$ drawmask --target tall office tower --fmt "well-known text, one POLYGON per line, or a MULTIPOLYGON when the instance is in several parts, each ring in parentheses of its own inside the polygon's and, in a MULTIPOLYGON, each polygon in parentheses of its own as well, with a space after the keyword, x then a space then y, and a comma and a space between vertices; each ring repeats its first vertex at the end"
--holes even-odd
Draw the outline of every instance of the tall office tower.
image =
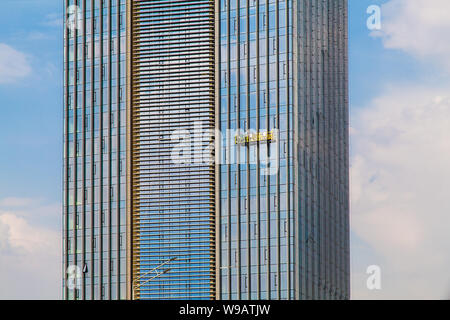
POLYGON ((64 112, 65 126, 63 231, 64 235, 63 292, 65 299, 349 299, 349 270, 347 0, 65 0, 65 87, 64 112))
MULTIPOLYGON (((239 128, 248 132, 278 132, 278 139, 274 141, 267 139, 238 146, 237 157, 247 159, 220 166, 220 175, 216 185, 218 220, 220 235, 217 251, 219 270, 217 285, 217 297, 224 299, 349 299, 349 239, 348 162, 347 9, 347 0, 221 0, 217 8, 216 17, 218 21, 217 41, 220 51, 216 57, 217 87, 217 124, 221 130, 239 128), (276 169, 276 174, 266 172, 267 163, 276 169)), ((225 145, 222 152, 228 152, 225 145)))

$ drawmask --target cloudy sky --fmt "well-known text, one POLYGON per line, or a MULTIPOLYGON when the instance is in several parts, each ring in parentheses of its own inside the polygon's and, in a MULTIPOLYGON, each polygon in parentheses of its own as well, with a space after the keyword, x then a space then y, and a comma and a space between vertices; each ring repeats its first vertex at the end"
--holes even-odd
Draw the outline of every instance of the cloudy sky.
POLYGON ((416 299, 450 299, 450 276, 448 272, 450 264, 450 198, 448 194, 450 186, 450 42, 447 35, 450 31, 450 2, 446 0, 396 0, 382 1, 350 0, 350 13, 351 165, 352 282, 353 298, 416 299), (375 32, 364 29, 364 8, 371 4, 382 4, 382 30, 375 32), (366 286, 366 268, 371 264, 380 266, 382 274, 382 289, 378 291, 369 291, 366 286))
MULTIPOLYGON (((357 299, 450 299, 450 198, 447 194, 450 189, 450 39, 450 0, 349 0, 351 143, 352 298, 357 299), (372 32, 366 28, 367 7, 374 4, 382 7, 382 30, 372 32), (381 290, 369 291, 366 286, 366 268, 374 264, 381 268, 381 290)), ((61 269, 60 224, 62 135, 62 0, 1 0, 0 5, 0 163, 0 298, 39 299, 56 299, 60 297, 61 269)))
POLYGON ((61 247, 60 234, 60 218, 62 155, 62 62, 62 27, 60 15, 62 11, 62 0, 0 0, 0 7, 0 189, 0 299, 11 298, 24 299, 37 298, 48 299, 60 297, 60 260, 61 247))

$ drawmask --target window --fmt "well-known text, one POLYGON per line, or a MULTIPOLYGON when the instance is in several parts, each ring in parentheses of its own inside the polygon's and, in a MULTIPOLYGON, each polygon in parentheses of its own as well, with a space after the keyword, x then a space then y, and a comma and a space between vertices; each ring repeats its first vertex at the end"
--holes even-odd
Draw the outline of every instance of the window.
POLYGON ((102 153, 106 153, 106 143, 105 138, 102 138, 102 153))
POLYGON ((106 75, 107 77, 106 73, 107 69, 106 64, 103 64, 102 69, 102 80, 106 80, 106 75))

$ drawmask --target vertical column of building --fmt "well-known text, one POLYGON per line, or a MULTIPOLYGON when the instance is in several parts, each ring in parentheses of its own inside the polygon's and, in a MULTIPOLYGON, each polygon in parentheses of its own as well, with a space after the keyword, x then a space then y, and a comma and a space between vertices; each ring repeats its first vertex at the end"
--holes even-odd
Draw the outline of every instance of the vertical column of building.
MULTIPOLYGON (((77 28, 66 28, 65 31, 65 101, 64 105, 65 115, 65 143, 64 206, 64 270, 63 293, 65 299, 75 299, 80 298, 82 291, 81 284, 83 281, 81 270, 78 264, 82 263, 82 231, 80 230, 80 217, 82 213, 81 199, 79 190, 82 183, 82 161, 80 155, 81 149, 79 136, 82 135, 81 121, 82 111, 82 93, 79 77, 81 72, 78 68, 78 44, 82 41, 77 28)), ((65 16, 69 17, 72 13, 68 6, 73 5, 71 1, 66 1, 65 6, 65 16)))
MULTIPOLYGON (((84 211, 83 187, 84 183, 82 178, 84 173, 82 154, 84 139, 80 139, 84 134, 82 117, 84 112, 83 84, 80 76, 84 69, 83 57, 78 52, 78 45, 84 42, 82 33, 75 27, 66 27, 65 32, 65 57, 64 61, 65 79, 65 95, 64 108, 65 124, 64 185, 64 244, 63 295, 65 299, 79 299, 84 293, 83 287, 84 279, 80 266, 84 262, 83 241, 84 231, 81 229, 84 211)), ((65 7, 65 16, 68 22, 74 8, 69 8, 73 3, 66 0, 65 7)))
POLYGON ((293 197, 293 180, 290 176, 294 168, 290 150, 293 128, 291 124, 292 101, 289 97, 292 85, 290 68, 292 57, 289 53, 293 27, 286 22, 291 19, 292 5, 289 0, 244 1, 222 0, 219 5, 220 24, 218 34, 220 40, 219 71, 221 87, 218 102, 220 106, 220 121, 218 125, 222 131, 232 130, 226 138, 228 145, 222 145, 222 150, 228 163, 220 166, 220 188, 221 244, 224 249, 220 263, 222 286, 222 299, 287 299, 292 286, 293 272, 293 232, 291 225, 294 214, 290 202, 293 197), (281 133, 275 140, 260 140, 242 143, 232 142, 236 135, 248 137, 251 133, 262 134, 276 131, 281 133))
POLYGON ((292 1, 283 1, 279 0, 269 6, 269 19, 271 50, 269 79, 270 83, 270 106, 271 114, 274 115, 273 128, 279 130, 279 140, 272 146, 278 150, 271 150, 271 154, 276 151, 277 157, 276 161, 277 173, 273 178, 275 182, 275 200, 274 204, 275 214, 271 215, 272 248, 276 248, 273 255, 273 264, 271 288, 273 299, 292 299, 291 292, 294 268, 293 251, 293 234, 292 230, 294 214, 291 202, 294 198, 294 192, 292 175, 294 168, 293 154, 291 150, 293 143, 293 132, 292 119, 293 107, 291 95, 293 85, 292 80, 292 70, 293 57, 291 48, 293 31, 292 20, 292 1))
POLYGON ((222 177, 221 171, 222 147, 222 137, 219 130, 221 127, 221 121, 222 117, 221 112, 221 70, 220 66, 222 54, 221 51, 221 9, 219 0, 215 0, 214 9, 215 7, 215 23, 214 27, 215 41, 215 60, 214 64, 215 84, 215 127, 216 131, 215 138, 215 206, 216 210, 215 219, 215 227, 216 231, 215 244, 215 253, 216 261, 215 270, 216 286, 215 299, 219 301, 222 297, 222 288, 223 286, 221 264, 222 266, 222 250, 223 246, 222 239, 224 235, 223 225, 221 221, 222 203, 221 191, 222 177))
POLYGON ((88 169, 90 162, 88 158, 90 154, 89 151, 89 138, 88 140, 89 128, 87 125, 89 122, 89 105, 87 105, 86 96, 86 67, 87 63, 86 50, 86 4, 85 0, 80 3, 82 11, 80 15, 80 28, 81 26, 80 34, 82 38, 78 47, 78 54, 81 61, 81 73, 77 70, 77 81, 80 81, 81 85, 81 117, 79 117, 81 126, 81 148, 80 152, 82 160, 81 163, 81 189, 82 199, 80 199, 81 205, 81 211, 77 219, 81 229, 81 257, 80 266, 82 266, 81 293, 77 298, 86 299, 86 285, 87 265, 86 261, 89 261, 86 244, 90 240, 87 238, 90 232, 87 232, 89 217, 90 217, 87 188, 89 184, 88 169))
POLYGON ((324 88, 328 103, 325 110, 326 137, 327 151, 325 162, 324 182, 327 212, 329 216, 328 223, 326 230, 329 241, 327 243, 329 254, 327 254, 327 272, 325 286, 328 290, 325 289, 326 296, 333 299, 333 286, 337 286, 335 282, 337 266, 335 262, 335 257, 337 257, 336 250, 340 244, 337 240, 336 235, 336 229, 338 221, 336 211, 336 206, 331 192, 334 170, 335 161, 332 156, 336 157, 336 145, 335 143, 337 135, 334 129, 335 123, 335 112, 338 106, 336 94, 338 82, 335 76, 336 61, 335 54, 337 51, 335 43, 337 38, 336 15, 336 6, 338 2, 329 3, 328 10, 328 29, 327 27, 328 37, 327 50, 324 54, 324 62, 326 65, 326 69, 324 88))
POLYGON ((216 252, 215 191, 215 167, 212 161, 215 120, 214 114, 215 110, 215 68, 214 0, 144 1, 134 0, 132 4, 133 35, 131 39, 132 59, 131 65, 132 89, 131 138, 133 142, 132 155, 132 212, 132 287, 135 299, 215 299, 216 252), (152 269, 164 264, 167 272, 156 277, 152 269))
POLYGON ((263 65, 265 74, 262 81, 264 88, 262 95, 262 109, 265 116, 265 129, 270 131, 275 130, 279 132, 277 139, 274 144, 267 142, 268 153, 265 158, 276 158, 270 162, 271 170, 276 169, 274 174, 267 177, 266 195, 267 225, 267 249, 266 253, 267 263, 267 299, 288 299, 293 270, 293 262, 291 258, 291 239, 290 220, 292 216, 289 202, 293 197, 293 189, 289 177, 293 169, 293 161, 289 149, 292 144, 292 129, 290 123, 292 104, 290 97, 292 85, 290 66, 292 62, 292 56, 290 48, 292 33, 292 25, 288 23, 292 14, 292 3, 288 1, 271 1, 266 1, 263 13, 264 22, 262 25, 265 35, 264 51, 260 53, 266 56, 263 65))
POLYGON ((112 252, 112 243, 111 239, 112 233, 112 222, 113 208, 112 204, 115 194, 115 189, 112 183, 112 126, 113 122, 112 111, 112 98, 113 94, 111 76, 112 65, 111 38, 111 0, 103 1, 106 7, 103 11, 105 14, 104 19, 104 46, 105 50, 104 54, 106 58, 102 68, 103 75, 102 80, 106 95, 104 114, 106 118, 104 122, 105 131, 104 140, 106 151, 105 160, 106 168, 105 172, 106 176, 105 186, 107 189, 106 197, 103 199, 106 211, 104 219, 106 219, 105 224, 104 241, 103 245, 106 250, 105 255, 106 265, 104 277, 105 291, 104 295, 106 299, 110 299, 111 295, 111 283, 113 268, 111 250, 112 252))
POLYGON ((306 90, 307 81, 306 77, 309 72, 307 68, 309 61, 307 61, 308 55, 306 48, 308 48, 307 42, 308 30, 306 27, 308 14, 305 1, 296 0, 294 3, 294 16, 295 34, 294 41, 295 45, 294 50, 295 62, 293 70, 294 70, 294 107, 296 116, 294 120, 295 129, 296 151, 296 172, 295 177, 296 181, 295 200, 296 204, 295 209, 295 292, 295 299, 306 299, 305 294, 309 269, 308 263, 309 261, 306 248, 306 242, 308 230, 306 222, 307 212, 306 199, 305 195, 306 179, 305 173, 306 169, 306 147, 308 143, 306 139, 306 107, 308 103, 307 99, 306 90))
MULTIPOLYGON (((248 113, 247 126, 243 128, 248 131, 251 129, 251 109, 256 110, 256 131, 259 132, 264 123, 261 116, 261 111, 260 107, 261 103, 260 66, 260 39, 259 35, 260 21, 260 11, 258 1, 250 1, 251 8, 250 17, 250 28, 248 31, 250 35, 249 52, 251 71, 251 81, 252 85, 248 93, 250 96, 250 102, 248 108, 248 113)), ((254 152, 256 155, 256 179, 252 181, 251 176, 251 166, 249 165, 249 174, 251 186, 256 187, 256 217, 253 217, 255 224, 255 231, 256 245, 252 245, 256 248, 256 294, 257 300, 262 298, 261 292, 266 283, 263 278, 262 262, 264 258, 263 250, 266 250, 261 245, 261 234, 264 229, 261 225, 262 215, 262 208, 267 208, 264 193, 261 188, 262 182, 266 184, 266 179, 261 179, 260 174, 260 153, 259 142, 257 142, 256 150, 254 152)))
POLYGON ((125 70, 122 66, 125 59, 125 50, 121 48, 120 42, 126 39, 120 35, 126 30, 123 21, 126 2, 118 0, 101 1, 97 0, 71 0, 65 2, 65 89, 65 172, 64 189, 65 195, 64 214, 65 218, 64 229, 64 298, 69 299, 112 299, 125 298, 126 281, 125 276, 125 233, 125 151, 126 145, 124 132, 126 128, 125 116, 121 117, 120 113, 125 113, 125 100, 122 93, 125 89, 125 70))
MULTIPOLYGON (((246 203, 247 243, 247 276, 248 292, 247 299, 255 299, 259 280, 258 274, 259 272, 256 265, 257 256, 255 253, 256 249, 255 245, 256 225, 255 215, 251 213, 259 211, 259 192, 257 189, 255 197, 256 201, 251 202, 251 186, 259 183, 259 177, 255 181, 251 181, 250 176, 250 152, 245 148, 245 157, 239 158, 247 160, 244 166, 243 177, 245 180, 246 191, 248 195, 246 203)), ((251 75, 250 50, 250 0, 247 0, 244 7, 241 12, 243 17, 245 17, 245 28, 242 30, 244 34, 242 35, 244 51, 240 56, 242 59, 242 70, 240 70, 240 74, 245 82, 245 91, 243 88, 243 94, 238 98, 245 104, 245 108, 241 113, 243 118, 239 123, 239 128, 243 130, 248 130, 250 123, 250 79, 251 75)))
MULTIPOLYGON (((269 1, 265 0, 258 3, 260 21, 258 36, 261 46, 261 50, 257 54, 260 58, 260 77, 259 81, 262 98, 258 106, 262 115, 261 120, 266 123, 262 126, 268 131, 273 126, 273 116, 270 109, 270 77, 269 73, 270 57, 271 45, 269 31, 269 1)), ((261 221, 264 229, 264 236, 262 240, 263 273, 262 294, 262 299, 271 299, 271 284, 272 276, 271 272, 273 251, 271 245, 271 219, 275 205, 271 186, 275 180, 271 175, 265 176, 266 182, 264 193, 265 195, 266 210, 262 212, 261 221)), ((268 159, 270 156, 270 146, 268 142, 259 142, 260 145, 265 144, 265 148, 260 148, 259 154, 262 159, 268 159)))
POLYGON ((295 62, 298 73, 294 73, 296 86, 294 85, 297 117, 296 132, 298 161, 295 178, 298 182, 298 220, 296 224, 297 263, 296 272, 296 299, 327 299, 344 298, 348 279, 348 269, 344 270, 349 260, 348 252, 344 249, 348 244, 348 207, 346 207, 348 192, 348 166, 346 162, 348 150, 348 126, 347 73, 347 25, 347 1, 316 0, 310 1, 298 0, 296 4, 295 28, 298 35, 295 39, 295 62))
POLYGON ((132 240, 134 207, 133 194, 133 190, 134 180, 133 182, 134 171, 132 153, 132 149, 134 145, 134 141, 133 130, 134 126, 133 119, 133 103, 132 99, 134 87, 133 82, 133 32, 134 28, 133 19, 133 0, 126 0, 126 41, 121 48, 125 49, 126 54, 126 65, 120 70, 125 70, 126 78, 126 101, 127 99, 126 109, 121 118, 126 124, 125 134, 126 140, 126 186, 126 220, 126 265, 124 269, 126 274, 126 298, 129 300, 133 299, 134 289, 133 276, 134 272, 133 267, 133 255, 134 253, 132 240))
POLYGON ((327 199, 328 225, 325 231, 330 240, 328 244, 329 253, 327 256, 327 267, 328 271, 324 287, 325 296, 330 299, 334 298, 334 294, 333 289, 338 287, 337 280, 338 268, 337 259, 340 255, 338 251, 340 246, 337 235, 339 231, 339 206, 334 197, 334 191, 335 180, 337 176, 336 168, 338 151, 338 146, 336 143, 339 139, 336 129, 337 121, 336 115, 340 107, 339 98, 336 94, 340 88, 339 80, 336 76, 337 74, 338 62, 336 55, 339 50, 337 43, 339 26, 337 24, 339 18, 336 15, 340 13, 335 9, 339 6, 339 2, 329 3, 329 23, 328 30, 329 40, 327 46, 327 52, 324 53, 324 63, 328 64, 327 68, 325 88, 328 99, 330 102, 325 111, 326 127, 326 133, 327 152, 325 160, 326 164, 326 169, 325 174, 326 178, 325 187, 325 198, 327 199))
POLYGON ((319 34, 319 0, 310 0, 310 52, 310 73, 309 84, 310 104, 308 105, 309 127, 310 144, 309 155, 308 181, 309 187, 308 205, 310 210, 310 236, 309 240, 311 264, 311 274, 309 275, 311 284, 311 299, 318 299, 320 255, 320 217, 321 213, 319 207, 318 198, 319 200, 318 184, 316 178, 319 151, 317 111, 320 104, 320 93, 318 85, 320 74, 319 67, 320 69, 321 48, 318 40, 319 34))
MULTIPOLYGON (((300 200, 301 176, 302 142, 300 132, 302 124, 302 114, 300 106, 300 97, 297 92, 301 89, 296 90, 292 89, 292 98, 293 108, 291 116, 292 120, 292 128, 294 133, 292 138, 293 158, 294 162, 292 180, 294 187, 292 199, 292 211, 293 209, 292 219, 289 219, 290 225, 289 231, 294 239, 292 255, 290 258, 294 260, 294 271, 290 282, 292 291, 291 298, 296 300, 300 300, 301 276, 301 271, 304 267, 301 252, 299 249, 301 236, 300 220, 303 213, 300 200)), ((293 0, 291 6, 295 13, 290 21, 292 25, 294 36, 290 38, 290 44, 293 48, 292 53, 292 68, 293 84, 292 88, 301 88, 301 80, 298 76, 302 67, 303 56, 298 50, 300 44, 302 33, 302 25, 300 22, 302 11, 297 0, 293 0)))
POLYGON ((108 250, 107 257, 108 262, 107 279, 107 291, 109 299, 124 299, 126 295, 126 269, 125 265, 126 257, 126 171, 126 128, 128 124, 126 120, 126 57, 126 2, 122 0, 108 0, 108 9, 107 14, 108 18, 107 45, 108 57, 105 77, 107 84, 108 102, 106 116, 107 124, 104 124, 107 129, 108 184, 107 227, 106 233, 107 237, 106 241, 108 250))
MULTIPOLYGON (((281 147, 287 139, 280 135, 278 142, 271 147, 270 156, 277 154, 275 162, 271 166, 277 168, 276 173, 273 177, 274 183, 273 189, 274 197, 274 212, 271 216, 271 247, 274 248, 272 255, 271 280, 271 295, 272 299, 281 300, 281 242, 281 217, 282 213, 285 209, 285 203, 281 201, 282 191, 280 187, 281 170, 281 157, 286 155, 281 147)), ((279 21, 279 2, 276 0, 268 5, 269 33, 269 40, 272 44, 272 50, 268 65, 269 75, 268 79, 269 83, 271 99, 269 105, 274 115, 274 119, 272 125, 275 130, 286 129, 283 123, 283 128, 281 128, 280 97, 280 56, 281 50, 280 46, 279 21)))
POLYGON ((321 31, 322 33, 321 20, 322 16, 321 7, 323 1, 319 0, 312 1, 312 25, 311 29, 312 33, 312 46, 311 50, 312 58, 311 92, 312 96, 312 102, 310 111, 311 117, 311 133, 312 139, 310 177, 311 177, 312 203, 311 207, 312 211, 314 233, 313 250, 313 291, 312 295, 313 299, 320 299, 321 275, 321 262, 322 254, 321 250, 323 233, 321 231, 322 226, 321 221, 324 214, 321 209, 320 202, 321 197, 320 188, 320 184, 318 180, 318 171, 321 153, 320 132, 320 122, 318 118, 318 114, 323 101, 321 86, 322 72, 322 54, 321 31))
POLYGON ((322 56, 320 76, 321 80, 322 109, 318 116, 321 135, 319 140, 321 144, 319 162, 318 179, 319 187, 321 224, 320 235, 321 253, 320 257, 319 292, 318 299, 344 299, 349 298, 349 251, 347 250, 349 243, 349 236, 348 221, 349 217, 348 200, 348 102, 347 37, 347 1, 327 1, 322 3, 320 10, 322 16, 321 23, 322 30, 321 34, 322 38, 321 52, 322 56))
POLYGON ((233 150, 234 130, 247 122, 247 99, 242 99, 247 89, 248 77, 247 60, 240 61, 241 52, 246 50, 246 33, 241 33, 241 29, 246 29, 248 24, 240 11, 248 11, 248 4, 243 6, 242 1, 230 0, 222 0, 217 2, 220 23, 217 32, 220 48, 220 53, 216 58, 220 61, 218 65, 220 78, 219 96, 217 101, 220 106, 218 127, 224 135, 225 141, 222 145, 223 161, 220 166, 220 202, 221 230, 222 256, 219 267, 222 284, 220 298, 225 299, 238 299, 243 297, 248 289, 249 269, 248 241, 249 233, 249 190, 248 162, 241 163, 240 160, 248 158, 248 149, 233 150))
POLYGON ((127 161, 128 153, 127 129, 129 125, 127 111, 131 102, 128 99, 127 90, 128 86, 127 75, 127 56, 129 51, 127 45, 127 28, 128 30, 127 16, 128 0, 122 0, 118 3, 116 16, 117 32, 117 43, 119 44, 117 50, 117 76, 120 86, 117 86, 119 104, 119 108, 117 126, 119 130, 117 134, 119 160, 117 164, 119 181, 117 183, 120 187, 117 199, 118 207, 120 211, 117 218, 117 246, 118 256, 117 260, 118 268, 117 276, 118 282, 117 292, 120 299, 125 299, 127 296, 127 285, 129 282, 127 275, 127 247, 128 220, 127 205, 128 201, 127 194, 127 188, 130 183, 128 179, 128 159, 127 161))
MULTIPOLYGON (((287 299, 295 299, 294 293, 295 271, 295 256, 294 252, 295 246, 294 241, 295 237, 294 226, 295 217, 296 213, 294 204, 296 197, 296 187, 294 177, 297 155, 294 151, 295 142, 294 137, 295 128, 294 125, 295 120, 294 116, 293 85, 294 87, 293 74, 294 54, 293 50, 294 38, 293 40, 294 28, 293 10, 294 6, 293 1, 286 0, 279 5, 284 6, 284 14, 280 14, 280 21, 283 25, 286 45, 285 43, 286 52, 281 57, 283 60, 282 72, 283 76, 282 87, 284 87, 286 114, 285 124, 287 133, 286 149, 286 162, 285 175, 286 179, 285 183, 286 187, 286 207, 287 215, 285 223, 286 242, 286 256, 287 266, 286 275, 287 299)), ((282 98, 284 93, 281 93, 282 98)))
MULTIPOLYGON (((63 258, 62 273, 63 277, 62 282, 62 295, 64 299, 67 299, 69 294, 68 281, 68 276, 67 272, 69 264, 70 244, 71 239, 69 232, 69 184, 71 177, 71 167, 69 155, 70 153, 69 148, 69 118, 71 98, 69 91, 70 90, 69 85, 70 72, 69 65, 69 30, 66 25, 64 29, 64 138, 64 145, 63 188, 63 222, 63 258)), ((68 14, 67 9, 69 0, 65 0, 64 16, 67 21, 68 14)))
POLYGON ((104 235, 106 228, 105 224, 106 220, 105 214, 104 203, 108 194, 108 191, 105 186, 106 179, 105 174, 108 166, 104 164, 106 151, 105 133, 104 98, 105 98, 103 81, 105 72, 104 67, 104 27, 104 13, 103 9, 104 1, 95 2, 94 21, 93 19, 94 26, 95 52, 95 64, 94 71, 97 76, 94 83, 95 107, 97 110, 97 114, 99 121, 98 133, 96 132, 97 139, 96 150, 98 157, 98 175, 96 180, 97 195, 94 201, 97 202, 97 209, 95 215, 97 226, 94 230, 96 242, 95 264, 97 267, 96 278, 97 282, 95 288, 95 298, 100 300, 105 299, 105 286, 104 281, 105 273, 105 254, 104 250, 106 237, 104 235))
POLYGON ((333 89, 332 96, 333 104, 328 111, 329 123, 331 137, 330 138, 330 157, 328 157, 329 168, 328 173, 329 180, 328 187, 328 196, 330 199, 330 215, 332 220, 332 224, 329 230, 334 246, 331 251, 330 260, 330 264, 332 268, 331 272, 330 281, 331 286, 338 290, 339 286, 338 280, 339 278, 339 263, 341 252, 339 252, 342 244, 340 242, 340 228, 339 224, 340 220, 340 205, 334 199, 334 191, 337 184, 336 179, 339 173, 337 171, 339 163, 335 157, 339 155, 339 142, 340 138, 338 132, 338 126, 341 127, 343 125, 338 123, 339 109, 343 107, 340 102, 340 90, 342 86, 339 75, 340 61, 339 57, 341 49, 338 46, 342 44, 339 39, 340 34, 339 17, 340 12, 339 7, 341 4, 337 1, 331 5, 332 11, 331 12, 334 22, 330 31, 332 36, 333 43, 330 47, 330 59, 331 63, 329 85, 333 89))
POLYGON ((339 157, 341 164, 339 173, 341 184, 341 189, 339 193, 340 203, 342 214, 342 240, 343 245, 341 250, 343 259, 341 264, 340 285, 341 290, 340 295, 336 298, 345 299, 350 299, 350 237, 349 192, 349 106, 348 51, 348 0, 341 0, 340 7, 341 11, 339 15, 340 19, 341 41, 341 55, 342 67, 341 71, 342 91, 342 110, 339 121, 341 125, 340 131, 341 135, 341 144, 342 148, 339 157))
POLYGON ((344 145, 345 145, 343 158, 344 158, 343 178, 344 182, 344 189, 342 192, 342 197, 345 219, 344 227, 345 235, 345 260, 343 274, 345 285, 345 291, 343 295, 343 299, 350 299, 350 270, 350 202, 350 190, 349 159, 349 82, 349 64, 348 60, 349 56, 348 49, 349 51, 348 38, 348 0, 344 0, 343 6, 344 8, 344 13, 342 17, 344 30, 344 72, 345 94, 344 98, 345 108, 344 117, 343 121, 344 125, 343 131, 344 137, 344 145))
MULTIPOLYGON (((236 190, 236 196, 234 200, 236 203, 236 254, 235 261, 236 265, 237 299, 240 300, 242 291, 245 289, 245 284, 241 283, 245 278, 245 270, 241 269, 242 264, 241 259, 243 246, 241 242, 241 230, 242 210, 245 210, 245 196, 241 195, 241 166, 239 162, 237 162, 235 167, 234 178, 235 176, 234 182, 236 190)), ((240 117, 240 52, 240 3, 236 0, 231 0, 235 3, 231 6, 237 9, 236 10, 233 19, 233 40, 235 41, 234 50, 235 52, 231 54, 237 58, 232 64, 232 70, 230 74, 235 73, 235 90, 232 103, 234 107, 236 123, 239 123, 240 117)), ((235 157, 240 158, 240 153, 238 149, 235 157)))
POLYGON ((327 132, 324 117, 328 105, 327 100, 327 90, 328 86, 326 65, 328 53, 326 41, 328 37, 328 30, 326 22, 328 21, 328 14, 327 1, 322 1, 318 7, 318 39, 319 55, 318 59, 319 63, 318 73, 319 71, 318 84, 317 82, 319 99, 315 117, 317 124, 317 140, 318 144, 317 151, 317 162, 315 176, 318 187, 318 198, 317 198, 319 217, 318 216, 319 244, 318 248, 319 252, 318 283, 318 299, 329 299, 329 281, 327 280, 326 273, 330 266, 329 261, 327 258, 327 253, 330 249, 328 227, 331 222, 331 215, 326 205, 327 194, 325 189, 325 185, 322 180, 322 174, 324 170, 326 159, 329 155, 327 141, 326 142, 327 132))
POLYGON ((329 39, 333 37, 330 34, 330 29, 332 12, 328 1, 323 3, 321 11, 322 12, 321 27, 322 41, 321 58, 322 76, 320 81, 322 96, 322 102, 320 108, 318 117, 320 134, 320 157, 318 173, 318 179, 320 186, 321 228, 322 239, 321 242, 321 299, 330 299, 331 271, 333 267, 331 263, 330 255, 333 244, 330 230, 333 223, 333 219, 330 208, 330 198, 325 177, 329 168, 330 161, 329 156, 333 153, 330 142, 331 134, 331 129, 329 123, 329 116, 331 104, 330 101, 330 75, 329 68, 330 64, 329 39))
MULTIPOLYGON (((235 230, 232 219, 232 208, 235 203, 232 199, 232 181, 231 177, 232 173, 232 161, 231 150, 227 148, 225 159, 227 174, 227 225, 228 227, 226 231, 228 240, 227 247, 228 256, 227 258, 228 264, 221 267, 225 269, 228 274, 227 280, 228 284, 228 299, 232 299, 232 288, 233 282, 232 280, 233 276, 236 272, 234 259, 236 253, 232 243, 233 233, 235 230)), ((233 109, 231 103, 235 101, 231 98, 231 54, 232 54, 230 33, 234 30, 231 25, 231 13, 230 8, 233 0, 225 0, 226 18, 226 50, 227 52, 225 57, 226 65, 225 78, 226 100, 225 106, 227 109, 226 116, 227 122, 226 129, 230 131, 232 118, 232 111, 233 109)), ((227 144, 230 144, 230 136, 227 136, 227 144)))
POLYGON ((95 276, 94 278, 95 262, 94 249, 96 244, 94 234, 95 220, 95 207, 94 203, 95 195, 95 184, 96 162, 95 156, 96 152, 95 145, 95 128, 96 124, 95 119, 95 72, 92 71, 95 69, 95 56, 94 23, 93 23, 95 7, 93 1, 85 3, 85 14, 86 20, 84 24, 87 36, 85 48, 87 70, 91 71, 86 73, 86 79, 87 83, 86 90, 86 100, 90 116, 87 120, 89 128, 89 135, 90 143, 87 144, 86 151, 90 154, 89 161, 87 168, 89 173, 86 177, 90 186, 87 191, 88 201, 89 205, 85 221, 87 226, 86 231, 88 235, 86 240, 87 248, 87 252, 86 273, 86 287, 84 299, 95 299, 95 276))

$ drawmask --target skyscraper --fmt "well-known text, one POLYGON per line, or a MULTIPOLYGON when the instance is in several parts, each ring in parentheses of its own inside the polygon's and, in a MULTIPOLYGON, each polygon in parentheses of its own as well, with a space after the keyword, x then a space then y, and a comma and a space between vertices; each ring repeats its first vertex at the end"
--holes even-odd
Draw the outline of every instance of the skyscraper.
POLYGON ((65 126, 63 231, 64 235, 63 292, 67 299, 349 299, 349 270, 347 0, 65 0, 65 126))

